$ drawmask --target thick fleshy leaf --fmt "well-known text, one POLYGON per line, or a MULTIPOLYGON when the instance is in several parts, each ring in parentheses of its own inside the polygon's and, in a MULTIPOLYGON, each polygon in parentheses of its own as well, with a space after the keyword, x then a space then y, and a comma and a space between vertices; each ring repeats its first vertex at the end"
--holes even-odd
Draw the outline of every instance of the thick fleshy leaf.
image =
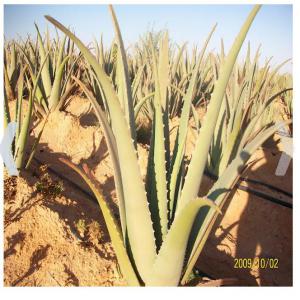
POLYGON ((132 94, 132 95, 133 100, 136 96, 138 88, 141 83, 142 76, 145 68, 145 64, 143 64, 139 69, 133 81, 131 86, 132 94))
POLYGON ((61 91, 61 83, 64 72, 64 69, 65 65, 69 59, 68 55, 67 57, 64 58, 64 59, 57 70, 56 70, 54 82, 52 87, 50 97, 48 102, 49 104, 49 108, 50 110, 54 110, 58 104, 60 99, 61 91))
POLYGON ((123 101, 124 111, 131 133, 131 136, 136 146, 136 133, 134 113, 133 102, 131 87, 130 80, 128 72, 128 66, 124 44, 122 38, 121 33, 117 19, 112 5, 109 5, 109 9, 111 14, 115 31, 116 38, 118 43, 119 50, 118 55, 119 53, 119 64, 120 68, 119 72, 120 76, 118 81, 118 85, 121 92, 120 94, 122 98, 119 100, 123 101))
POLYGON ((163 37, 160 43, 160 47, 158 65, 158 76, 160 95, 163 112, 166 110, 167 100, 167 88, 169 84, 169 52, 168 33, 166 32, 163 37))
POLYGON ((151 148, 149 152, 154 155, 149 157, 149 168, 153 167, 152 175, 153 175, 151 180, 153 185, 154 190, 150 198, 148 197, 150 205, 149 208, 150 208, 156 236, 156 239, 158 250, 168 230, 167 189, 166 166, 165 147, 163 115, 163 110, 161 98, 161 91, 160 86, 158 64, 153 43, 151 45, 153 64, 152 62, 155 82, 154 109, 153 130, 152 134, 153 143, 151 143, 151 147, 153 147, 153 152, 151 148))
POLYGON ((86 166, 84 171, 83 171, 69 161, 61 158, 61 161, 66 164, 79 174, 84 180, 88 185, 96 197, 104 217, 107 228, 115 251, 120 267, 122 273, 126 279, 129 285, 135 286, 139 286, 140 284, 131 263, 126 251, 122 238, 122 234, 113 213, 110 208, 108 204, 107 204, 101 191, 97 186, 91 174, 86 166))
POLYGON ((199 70, 207 47, 210 40, 215 30, 217 25, 215 25, 210 32, 201 51, 199 58, 195 67, 193 70, 192 77, 189 83, 188 89, 186 94, 183 99, 183 107, 182 109, 179 127, 174 147, 171 167, 170 190, 170 202, 169 207, 171 219, 174 217, 174 213, 176 208, 177 200, 178 195, 176 195, 176 191, 178 191, 178 184, 180 184, 180 180, 181 176, 180 170, 183 162, 186 141, 188 130, 188 125, 193 97, 196 88, 199 70))
POLYGON ((151 93, 149 94, 140 100, 135 107, 134 110, 135 119, 137 119, 139 113, 141 109, 144 105, 147 102, 145 101, 149 101, 152 97, 153 98, 155 93, 151 93))
POLYGON ((118 201, 118 205, 121 223, 123 238, 125 244, 126 228, 126 221, 125 208, 124 195, 121 175, 120 164, 119 166, 118 156, 115 138, 105 116, 105 114, 102 110, 99 104, 92 94, 80 80, 74 77, 74 79, 77 83, 81 87, 85 94, 92 103, 99 122, 101 124, 107 144, 111 158, 113 166, 114 176, 118 201))
POLYGON ((35 96, 37 89, 38 81, 40 77, 47 60, 49 53, 47 53, 42 64, 38 74, 37 73, 37 78, 32 91, 31 92, 31 88, 29 91, 30 93, 28 102, 28 107, 24 120, 23 120, 21 128, 20 133, 16 142, 14 157, 17 169, 19 169, 23 168, 25 162, 24 161, 24 156, 26 151, 27 139, 28 141, 29 128, 32 120, 33 100, 35 96))
POLYGON ((43 42, 38 26, 35 23, 36 31, 37 29, 37 34, 39 49, 40 60, 42 61, 46 60, 45 65, 42 71, 42 75, 41 75, 46 98, 50 97, 52 84, 51 83, 50 70, 50 66, 49 55, 46 59, 46 53, 43 42))
POLYGON ((253 21, 261 6, 257 4, 252 10, 240 31, 226 59, 224 64, 221 68, 219 77, 215 85, 214 89, 206 115, 203 121, 203 125, 200 130, 200 131, 188 170, 182 192, 178 204, 179 209, 183 208, 186 203, 195 199, 198 193, 207 160, 209 149, 214 132, 219 112, 228 82, 238 54, 248 31, 253 21))
POLYGON ((24 164, 24 157, 26 149, 25 148, 27 143, 29 131, 29 127, 31 122, 32 115, 33 97, 31 91, 30 92, 27 111, 24 119, 16 145, 15 154, 15 158, 16 168, 19 169, 23 168, 24 164))
POLYGON ((146 281, 146 285, 151 286, 175 286, 179 283, 181 276, 189 234, 191 230, 194 220, 200 208, 208 205, 214 211, 221 212, 218 208, 212 201, 205 198, 199 198, 188 203, 180 213, 175 217, 174 221, 158 254, 155 262, 150 280, 146 281))
POLYGON ((8 100, 5 88, 4 91, 4 130, 10 122, 10 113, 9 109, 8 100))
POLYGON ((64 36, 63 41, 61 43, 59 50, 57 59, 56 64, 55 70, 56 72, 59 68, 63 60, 63 58, 65 47, 65 43, 67 36, 64 36))
POLYGON ((22 107, 23 97, 24 79, 24 74, 26 70, 26 67, 21 69, 20 74, 17 85, 17 96, 15 117, 15 120, 17 124, 16 132, 16 136, 15 137, 17 141, 21 130, 22 118, 22 107))
POLYGON ((121 109, 119 101, 108 77, 95 58, 79 39, 60 23, 51 17, 46 15, 46 19, 53 24, 71 38, 75 43, 94 70, 97 76, 105 98, 109 107, 112 127, 115 136, 121 171, 124 193, 127 229, 130 244, 135 263, 139 273, 144 281, 150 276, 150 269, 156 256, 155 243, 151 218, 143 182, 139 168, 136 152, 129 128, 126 120, 121 109))

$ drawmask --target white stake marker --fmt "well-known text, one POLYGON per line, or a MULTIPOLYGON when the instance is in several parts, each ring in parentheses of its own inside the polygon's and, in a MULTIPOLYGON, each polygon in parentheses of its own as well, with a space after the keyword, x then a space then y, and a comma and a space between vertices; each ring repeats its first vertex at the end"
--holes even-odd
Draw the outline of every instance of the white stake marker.
POLYGON ((10 176, 18 176, 19 174, 18 170, 17 170, 11 149, 12 143, 15 136, 17 126, 17 122, 10 122, 5 130, 3 138, 0 144, 0 153, 3 159, 3 161, 10 176))

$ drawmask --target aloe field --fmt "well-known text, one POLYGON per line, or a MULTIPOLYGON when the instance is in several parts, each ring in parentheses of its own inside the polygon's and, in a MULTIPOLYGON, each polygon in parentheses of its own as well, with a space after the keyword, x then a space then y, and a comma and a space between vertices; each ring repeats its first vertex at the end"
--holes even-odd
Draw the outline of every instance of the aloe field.
POLYGON ((207 27, 207 37, 199 48, 175 44, 167 30, 145 32, 128 50, 116 12, 111 4, 107 10, 115 37, 109 45, 103 41, 100 27, 98 37, 88 44, 78 38, 71 24, 65 24, 52 15, 45 15, 45 19, 56 34, 41 30, 38 23, 31 22, 36 34, 4 41, 3 98, 4 135, 0 146, 4 166, 4 286, 264 286, 292 286, 292 163, 290 150, 293 136, 293 75, 281 70, 292 61, 289 57, 274 66, 271 59, 262 60, 263 45, 255 49, 246 37, 262 7, 254 5, 230 45, 224 48, 225 35, 216 51, 210 51, 209 45, 219 26, 207 27), (247 50, 244 56, 239 55, 244 44, 247 50))

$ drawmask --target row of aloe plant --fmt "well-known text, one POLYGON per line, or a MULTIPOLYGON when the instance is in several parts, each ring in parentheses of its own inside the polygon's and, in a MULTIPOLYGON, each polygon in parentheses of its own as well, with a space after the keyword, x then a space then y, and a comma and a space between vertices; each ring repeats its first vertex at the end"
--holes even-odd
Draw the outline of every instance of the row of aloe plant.
POLYGON ((148 56, 151 67, 151 75, 154 79, 152 109, 152 134, 149 155, 146 182, 142 178, 136 149, 136 133, 133 92, 127 58, 119 27, 114 10, 110 7, 116 37, 115 42, 117 55, 116 80, 106 73, 105 67, 73 33, 52 17, 46 16, 47 20, 53 24, 74 42, 89 65, 89 72, 93 77, 94 85, 99 90, 99 94, 95 93, 81 80, 73 78, 81 87, 93 105, 104 133, 112 161, 119 207, 120 222, 112 212, 95 179, 87 166, 82 169, 65 160, 62 160, 79 173, 90 187, 98 199, 115 251, 121 271, 129 285, 170 286, 186 283, 216 219, 229 193, 254 151, 280 127, 289 122, 272 125, 245 144, 238 144, 238 151, 235 156, 219 174, 219 177, 205 197, 198 198, 198 194, 212 141, 221 129, 219 125, 226 94, 226 89, 234 68, 238 54, 248 31, 261 6, 257 5, 252 10, 236 38, 231 49, 220 66, 205 118, 202 123, 191 160, 188 166, 185 157, 187 141, 188 122, 193 107, 194 91, 200 67, 206 64, 203 60, 205 48, 195 64, 187 90, 182 92, 184 100, 174 150, 170 150, 169 127, 169 105, 171 98, 168 90, 172 71, 169 64, 168 36, 164 36, 160 51, 156 50, 151 38, 148 56))
POLYGON ((60 40, 59 36, 51 43, 48 31, 44 40, 43 40, 37 25, 35 23, 37 34, 37 41, 34 49, 32 43, 29 39, 24 46, 19 45, 19 49, 27 64, 31 79, 34 82, 36 78, 37 67, 45 60, 45 65, 41 74, 41 80, 39 80, 37 88, 37 104, 41 113, 45 112, 46 113, 57 108, 61 108, 74 91, 75 85, 72 76, 80 76, 80 56, 74 50, 74 45, 70 40, 66 41, 66 37, 60 40))
POLYGON ((51 42, 48 30, 43 41, 37 25, 36 24, 37 38, 35 43, 29 36, 25 41, 12 41, 5 45, 4 54, 4 95, 5 103, 4 107, 5 115, 5 128, 11 122, 15 122, 16 125, 15 136, 11 150, 15 163, 16 169, 28 168, 32 159, 41 136, 50 112, 56 109, 62 109, 75 91, 77 87, 73 78, 80 77, 81 68, 80 61, 81 56, 74 51, 74 44, 67 38, 60 39, 59 36, 51 42), (40 122, 44 122, 41 131, 37 134, 33 145, 29 145, 29 136, 32 131, 40 122), (13 112, 9 103, 12 99, 16 99, 16 104, 13 112))
MULTIPOLYGON (((33 112, 30 116, 35 119, 36 117, 40 121, 46 118, 49 112, 54 109, 63 109, 67 106, 68 101, 77 90, 78 79, 85 83, 93 92, 94 96, 101 99, 102 104, 107 112, 107 105, 97 82, 97 78, 90 66, 82 61, 80 53, 76 53, 73 42, 66 37, 61 39, 57 34, 56 39, 51 40, 48 30, 43 39, 40 33, 38 26, 35 24, 37 35, 36 41, 32 40, 30 36, 25 40, 11 41, 5 45, 4 66, 5 91, 7 100, 18 99, 22 96, 22 100, 29 97, 29 91, 27 87, 28 81, 32 86, 35 82, 37 83, 35 96, 33 100, 33 112), (18 92, 17 83, 22 68, 22 78, 26 78, 26 82, 23 86, 23 91, 16 97, 18 92), (40 77, 37 81, 37 74, 42 62, 44 66, 40 77)), ((152 119, 153 109, 153 84, 149 82, 153 79, 151 67, 151 62, 148 58, 146 63, 132 58, 129 70, 129 75, 133 91, 132 95, 135 107, 134 112, 135 118, 138 124, 138 114, 146 114, 148 119, 152 119), (132 69, 140 63, 144 65, 138 68, 137 73, 132 69), (144 96, 141 91, 141 89, 150 91, 144 96)), ((97 59, 111 79, 114 84, 115 88, 121 92, 122 72, 120 68, 120 53, 114 41, 108 51, 104 51, 102 39, 98 45, 95 41, 95 52, 97 59)), ((170 108, 170 112, 175 115, 180 108, 179 102, 172 101, 177 104, 170 108)), ((180 50, 175 65, 179 65, 179 61, 182 55, 180 50)), ((178 86, 171 90, 175 90, 178 96, 179 92, 183 95, 178 86)), ((184 65, 188 68, 191 68, 191 64, 186 61, 184 65)), ((188 77, 184 75, 184 83, 188 84, 188 77)), ((139 54, 135 54, 145 60, 146 56, 139 54)), ((6 112, 6 115, 10 116, 10 112, 6 112)), ((32 127, 26 131, 31 132, 32 127)), ((8 110, 9 106, 8 104, 5 109, 8 110)), ((29 125, 33 124, 32 119, 29 125)), ((25 144, 23 148, 28 148, 25 144)), ((158 46, 155 46, 158 52, 158 46)), ((181 77, 176 74, 177 78, 181 77)), ((20 165, 24 166, 24 162, 20 165)), ((22 168, 19 164, 18 168, 22 168)), ((157 37, 157 44, 159 40, 157 37)))
POLYGON ((16 84, 17 88, 16 96, 17 96, 14 113, 14 118, 12 119, 13 112, 12 114, 10 107, 6 89, 4 89, 4 128, 7 129, 10 124, 15 124, 14 137, 12 141, 12 145, 8 145, 11 149, 11 156, 15 163, 15 168, 19 170, 24 168, 28 168, 33 157, 42 134, 44 127, 46 123, 47 117, 43 120, 34 117, 34 104, 37 92, 38 84, 43 69, 46 61, 47 55, 44 60, 37 74, 35 82, 30 82, 26 74, 26 68, 21 66, 18 79, 16 84), (30 131, 40 122, 44 122, 42 128, 34 140, 31 149, 28 149, 30 131), (25 85, 28 92, 28 100, 27 105, 25 105, 24 98, 25 85))
MULTIPOLYGON (((149 32, 135 44, 131 48, 130 54, 127 55, 128 69, 129 80, 131 84, 135 115, 137 126, 144 125, 139 122, 138 117, 143 121, 147 119, 151 121, 153 117, 154 109, 154 88, 155 86, 150 49, 149 45, 153 43, 156 52, 161 50, 168 54, 169 66, 172 70, 168 79, 166 92, 169 99, 169 117, 172 119, 180 114, 184 99, 184 95, 188 88, 193 73, 194 74, 193 107, 193 117, 196 117, 195 111, 195 107, 201 105, 209 99, 213 86, 213 78, 209 61, 209 55, 203 59, 203 53, 207 46, 209 39, 206 42, 202 50, 198 53, 196 47, 192 52, 191 58, 189 57, 185 43, 182 47, 178 47, 169 41, 168 32, 149 32), (194 75, 197 68, 199 76, 194 75), (201 61, 201 66, 196 62, 201 61)), ((121 54, 118 50, 116 40, 113 41, 111 47, 107 50, 104 49, 102 37, 99 43, 95 40, 94 42, 95 56, 97 60, 108 74, 116 89, 120 90, 119 82, 122 82, 122 67, 120 63, 121 54)), ((103 106, 107 106, 98 86, 96 77, 93 70, 88 66, 82 80, 89 88, 96 98, 102 98, 103 106)), ((210 35, 215 30, 215 26, 210 35)))
POLYGON ((200 53, 195 47, 190 58, 185 45, 177 49, 170 41, 167 33, 149 34, 135 46, 130 55, 126 52, 114 11, 110 7, 116 36, 110 48, 104 50, 103 41, 95 41, 93 54, 65 27, 50 17, 49 21, 66 34, 65 38, 51 41, 48 31, 43 41, 37 25, 37 39, 35 43, 29 38, 24 42, 13 42, 6 45, 4 70, 5 80, 5 123, 11 122, 8 99, 16 98, 15 120, 17 124, 16 136, 12 149, 18 168, 28 167, 42 133, 43 128, 37 136, 30 153, 29 159, 25 161, 28 136, 35 123, 43 120, 45 126, 48 113, 56 109, 63 109, 79 86, 92 103, 104 131, 112 160, 119 203, 120 225, 112 213, 86 166, 84 172, 77 167, 67 162, 83 176, 97 196, 106 221, 122 272, 130 285, 174 285, 186 283, 219 210, 222 206, 228 193, 253 152, 283 124, 274 124, 274 104, 279 98, 283 101, 289 120, 292 116, 292 81, 290 77, 277 74, 278 69, 270 70, 269 63, 259 69, 258 62, 259 50, 252 63, 250 59, 250 47, 244 64, 237 64, 236 57, 251 23, 260 6, 256 6, 247 19, 230 52, 225 56, 224 46, 219 57, 207 52, 207 46, 216 26, 211 31, 200 53), (152 135, 148 162, 147 177, 144 184, 137 162, 136 143, 138 114, 146 116, 152 123, 152 135), (218 176, 218 180, 204 199, 197 198, 205 167, 218 176), (189 166, 185 158, 190 116, 194 118, 197 130, 197 141, 189 166), (180 116, 175 145, 171 150, 169 132, 170 120, 176 116, 180 116), (196 108, 210 101, 205 119, 200 123, 196 108), (28 97, 28 109, 23 119, 22 114, 24 97, 28 97), (80 52, 76 52, 75 45, 79 48, 80 52))
MULTIPOLYGON (((152 120, 153 114, 154 81, 149 50, 149 44, 153 42, 156 52, 168 45, 168 53, 170 73, 167 91, 169 102, 169 118, 180 116, 182 106, 189 86, 193 81, 193 103, 191 115, 194 117, 197 130, 199 130, 199 121, 195 108, 207 103, 210 98, 216 78, 220 61, 217 62, 212 52, 202 57, 209 40, 208 39, 199 54, 195 47, 189 56, 185 44, 176 51, 177 45, 165 41, 168 39, 167 33, 160 32, 148 34, 132 47, 133 51, 128 56, 128 72, 133 91, 132 95, 134 103, 136 123, 141 127, 145 119, 152 120)), ((96 97, 101 97, 101 89, 98 88, 97 79, 92 69, 81 60, 81 56, 75 52, 73 42, 66 38, 60 39, 58 35, 55 40, 51 40, 48 30, 43 40, 36 24, 37 34, 37 40, 33 42, 29 36, 26 41, 8 43, 5 53, 5 81, 6 93, 9 99, 13 98, 16 91, 16 80, 19 74, 21 65, 27 67, 27 72, 34 81, 39 67, 46 52, 50 52, 37 88, 36 107, 39 114, 44 117, 52 106, 63 110, 76 89, 76 84, 74 77, 78 78, 90 87, 96 97)), ((108 49, 104 49, 102 37, 99 44, 95 41, 94 46, 96 57, 111 79, 117 90, 120 74, 119 54, 115 40, 108 49)), ((291 113, 291 102, 284 101, 286 114, 291 113)), ((273 105, 269 105, 267 110, 272 119, 277 112, 273 110, 273 105)), ((278 82, 283 81, 285 76, 278 76, 278 82)), ((224 57, 224 47, 222 47, 221 61, 224 57)), ((103 107, 107 106, 102 96, 103 107)), ((283 99, 291 99, 290 96, 283 99)))
MULTIPOLYGON (((208 162, 208 169, 214 176, 219 176, 242 149, 244 147, 256 137, 263 134, 268 128, 281 119, 280 115, 280 111, 274 112, 278 101, 281 97, 285 97, 282 99, 290 99, 292 91, 292 82, 285 81, 286 75, 277 75, 280 69, 288 60, 282 63, 273 70, 270 71, 270 60, 267 60, 263 67, 259 69, 260 46, 257 50, 253 60, 250 59, 250 43, 244 64, 236 64, 232 73, 231 78, 227 86, 218 120, 210 150, 210 156, 208 162), (285 82, 284 87, 280 82, 279 78, 285 82)), ((214 67, 217 78, 221 63, 225 59, 225 55, 222 51, 224 57, 218 59, 214 58, 214 67)), ((289 113, 285 113, 286 119, 290 119, 289 113)))
MULTIPOLYGON (((213 53, 207 54, 205 58, 201 57, 204 50, 207 46, 207 41, 199 54, 195 47, 189 56, 185 44, 181 47, 171 43, 166 43, 167 35, 163 32, 148 34, 132 47, 133 51, 128 57, 128 71, 133 90, 133 97, 136 118, 139 113, 152 120, 153 112, 154 80, 149 53, 149 44, 153 42, 155 50, 163 49, 164 45, 169 44, 169 62, 171 70, 168 83, 169 111, 170 118, 180 115, 185 95, 194 72, 197 68, 199 73, 194 84, 193 107, 193 116, 195 116, 194 108, 209 101, 217 75, 217 70, 224 54, 223 46, 220 60, 216 59, 213 53), (200 60, 201 66, 197 65, 200 60)), ((89 84, 97 97, 100 95, 95 76, 88 65, 84 65, 78 54, 74 50, 74 44, 68 39, 66 48, 66 37, 60 40, 59 35, 52 41, 48 31, 43 39, 36 24, 37 34, 37 41, 32 41, 30 37, 25 41, 13 41, 5 46, 5 82, 6 92, 9 99, 15 98, 16 88, 16 82, 18 78, 21 66, 27 65, 27 71, 34 82, 38 69, 46 52, 49 52, 49 57, 42 74, 42 78, 37 87, 38 110, 42 113, 58 103, 59 109, 63 109, 67 101, 75 91, 76 85, 73 77, 80 78, 85 84, 89 84), (52 89, 54 83, 59 89, 52 89), (51 90, 53 93, 50 97, 51 90)), ((120 55, 117 50, 115 40, 108 49, 104 49, 102 37, 99 44, 95 41, 94 46, 96 57, 117 88, 119 59, 120 55)), ((287 114, 291 112, 291 101, 283 101, 287 114)), ((263 74, 263 70, 267 70, 265 76, 271 73, 269 68, 260 68, 256 66, 255 71, 263 74)), ((284 76, 278 76, 277 82, 287 83, 284 76)), ((291 99, 290 95, 284 99, 291 99)))

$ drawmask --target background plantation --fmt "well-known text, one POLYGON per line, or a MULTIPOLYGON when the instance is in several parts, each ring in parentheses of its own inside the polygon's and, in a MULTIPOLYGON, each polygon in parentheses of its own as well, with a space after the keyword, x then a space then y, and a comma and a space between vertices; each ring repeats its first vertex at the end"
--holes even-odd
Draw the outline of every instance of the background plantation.
MULTIPOLYGON (((80 175, 98 200, 122 275, 128 285, 185 285, 196 276, 194 267, 217 218, 240 176, 248 168, 251 156, 283 126, 292 137, 293 99, 293 79, 291 74, 279 72, 289 59, 272 68, 268 59, 264 64, 258 64, 262 49, 252 49, 249 42, 246 58, 238 61, 237 56, 249 29, 260 7, 255 5, 229 51, 225 51, 223 41, 220 41, 220 51, 216 54, 206 49, 217 26, 207 30, 207 38, 201 49, 187 50, 187 45, 174 45, 167 31, 146 33, 129 51, 125 49, 116 16, 111 6, 110 10, 116 38, 108 48, 104 47, 103 40, 95 40, 86 46, 69 30, 49 15, 45 18, 65 35, 58 34, 54 37, 47 32, 43 35, 36 24, 36 39, 31 38, 6 41, 4 45, 4 82, 5 128, 12 121, 17 122, 16 133, 12 148, 12 154, 21 175, 34 169, 31 165, 41 144, 48 122, 52 122, 60 113, 71 114, 72 106, 82 98, 87 99, 98 126, 96 130, 104 136, 110 159, 117 201, 117 210, 112 208, 104 186, 99 186, 99 179, 86 163, 82 169, 71 154, 61 160, 80 175), (215 179, 203 197, 199 197, 206 172, 215 179), (144 144, 148 158, 145 165, 141 164, 141 148, 144 144)), ((61 185, 54 185, 48 180, 39 182, 39 192, 45 191, 49 185, 57 196, 63 191, 61 185)), ((80 221, 82 233, 86 231, 85 223, 80 221)), ((52 132, 65 130, 58 125, 52 132)))

